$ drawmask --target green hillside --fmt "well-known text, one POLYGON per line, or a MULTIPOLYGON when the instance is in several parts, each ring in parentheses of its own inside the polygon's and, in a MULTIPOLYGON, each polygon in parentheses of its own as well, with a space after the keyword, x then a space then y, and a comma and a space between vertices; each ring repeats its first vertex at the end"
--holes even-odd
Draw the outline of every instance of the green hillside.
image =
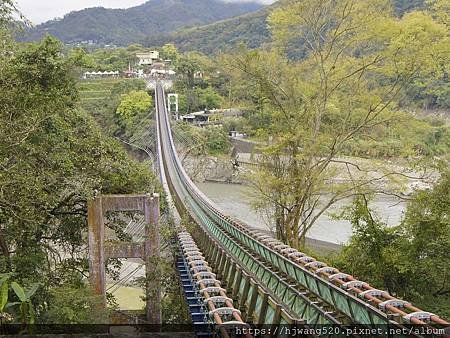
POLYGON ((182 28, 203 25, 255 11, 264 6, 256 2, 230 3, 219 0, 150 0, 142 5, 126 9, 107 9, 102 7, 90 8, 69 13, 62 18, 49 21, 28 30, 26 34, 20 38, 27 41, 38 40, 47 33, 55 36, 66 43, 75 43, 83 41, 92 41, 98 44, 108 44, 125 45, 143 40, 147 37, 174 31, 182 28))
POLYGON ((143 42, 147 46, 161 46, 167 43, 174 43, 181 51, 189 51, 194 50, 203 52, 208 54, 220 50, 226 49, 233 46, 237 43, 242 42, 252 48, 258 47, 265 43, 270 41, 270 33, 267 27, 266 21, 269 10, 267 7, 256 12, 222 21, 208 25, 186 29, 173 33, 147 37, 143 42))

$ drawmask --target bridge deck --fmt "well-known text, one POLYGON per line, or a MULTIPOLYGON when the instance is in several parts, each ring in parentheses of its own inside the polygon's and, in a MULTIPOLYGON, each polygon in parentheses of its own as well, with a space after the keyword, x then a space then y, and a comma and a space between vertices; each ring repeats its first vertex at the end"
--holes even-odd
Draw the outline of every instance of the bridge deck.
POLYGON ((356 280, 353 276, 343 273, 296 250, 226 215, 195 186, 184 170, 176 152, 166 108, 164 90, 158 85, 155 92, 157 111, 158 142, 160 149, 160 166, 164 168, 166 183, 172 194, 176 208, 183 214, 189 215, 200 227, 193 235, 209 261, 220 273, 220 277, 227 282, 233 292, 240 300, 241 309, 245 309, 245 317, 248 322, 277 324, 305 322, 312 325, 321 324, 384 324, 399 325, 405 323, 449 325, 437 316, 424 312, 408 303, 394 298, 386 292, 372 288, 369 284, 356 280))

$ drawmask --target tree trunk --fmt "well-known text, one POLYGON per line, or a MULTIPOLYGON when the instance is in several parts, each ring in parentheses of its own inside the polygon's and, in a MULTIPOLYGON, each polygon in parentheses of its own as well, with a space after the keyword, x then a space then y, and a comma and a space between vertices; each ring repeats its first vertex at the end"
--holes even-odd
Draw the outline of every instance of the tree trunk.
POLYGON ((300 249, 300 250, 305 248, 306 246, 306 235, 303 231, 299 236, 299 245, 298 249, 300 249))
POLYGON ((285 226, 285 220, 284 209, 276 204, 275 208, 276 228, 277 235, 277 239, 285 243, 288 241, 288 234, 287 230, 285 226))
POLYGON ((293 244, 292 246, 296 249, 300 249, 299 236, 299 215, 297 211, 292 221, 293 235, 293 244))

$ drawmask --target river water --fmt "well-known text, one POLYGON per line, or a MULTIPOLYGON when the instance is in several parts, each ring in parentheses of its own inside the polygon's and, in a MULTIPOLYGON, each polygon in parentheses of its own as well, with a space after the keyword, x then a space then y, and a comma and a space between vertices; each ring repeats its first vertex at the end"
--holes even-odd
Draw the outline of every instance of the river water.
MULTIPOLYGON (((254 193, 250 187, 242 185, 206 182, 204 183, 196 183, 200 190, 205 194, 221 208, 224 213, 239 219, 254 227, 266 230, 272 230, 273 223, 270 219, 271 215, 263 215, 258 213, 252 208, 251 204, 254 197, 254 193)), ((331 213, 337 213, 341 207, 345 205, 345 201, 332 207, 329 213, 324 213, 310 230, 307 237, 337 244, 341 244, 346 242, 352 234, 352 229, 351 225, 348 221, 332 219, 331 213)), ((405 208, 405 202, 400 202, 397 198, 381 195, 372 202, 371 206, 385 223, 391 226, 396 225, 400 222, 405 208)))
MULTIPOLYGON (((254 227, 266 230, 271 230, 270 216, 266 217, 255 212, 251 205, 254 194, 250 187, 243 185, 216 183, 205 182, 207 183, 196 183, 198 187, 226 213, 237 218, 254 227)), ((309 238, 320 240, 337 244, 341 244, 347 241, 351 234, 351 225, 348 221, 333 220, 330 215, 324 214, 313 227, 308 234, 309 238)), ((378 211, 379 216, 389 225, 396 225, 400 222, 405 206, 404 202, 399 204, 397 199, 385 196, 379 196, 372 204, 373 208, 378 211)), ((140 298, 143 294, 143 290, 130 285, 119 288, 113 292, 117 299, 120 308, 124 310, 142 309, 144 303, 140 298)), ((137 263, 128 261, 124 265, 122 275, 134 269, 137 263)), ((335 206, 330 212, 338 212, 339 206, 335 206)), ((143 277, 145 273, 143 269, 137 274, 143 277)))

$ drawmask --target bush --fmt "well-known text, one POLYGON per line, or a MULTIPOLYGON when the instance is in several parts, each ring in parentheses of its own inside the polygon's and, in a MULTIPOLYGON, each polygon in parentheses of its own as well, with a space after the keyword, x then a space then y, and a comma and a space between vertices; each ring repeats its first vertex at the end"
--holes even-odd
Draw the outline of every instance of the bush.
POLYGON ((40 322, 48 324, 107 324, 109 320, 109 313, 107 309, 102 309, 101 304, 102 300, 100 296, 93 295, 88 287, 73 287, 69 285, 59 287, 50 289, 47 308, 43 313, 40 322))
POLYGON ((149 94, 144 91, 132 91, 127 94, 123 94, 121 97, 121 101, 117 109, 116 113, 122 121, 126 121, 127 122, 137 115, 148 113, 152 105, 152 99, 149 94))
POLYGON ((333 265, 345 272, 353 274, 357 278, 370 283, 376 288, 387 290, 395 296, 406 299, 424 310, 435 313, 443 318, 448 318, 450 314, 450 291, 448 281, 450 277, 450 257, 448 248, 450 247, 450 224, 449 220, 450 206, 448 202, 450 198, 450 171, 446 170, 433 189, 417 192, 407 208, 404 218, 400 224, 394 227, 389 227, 380 221, 368 207, 365 198, 358 197, 353 204, 347 211, 344 218, 350 221, 353 227, 353 234, 350 241, 344 248, 333 265))
POLYGON ((206 137, 206 149, 208 153, 213 155, 220 154, 227 154, 231 147, 231 144, 227 135, 224 130, 217 128, 209 128, 204 130, 204 133, 206 137))

